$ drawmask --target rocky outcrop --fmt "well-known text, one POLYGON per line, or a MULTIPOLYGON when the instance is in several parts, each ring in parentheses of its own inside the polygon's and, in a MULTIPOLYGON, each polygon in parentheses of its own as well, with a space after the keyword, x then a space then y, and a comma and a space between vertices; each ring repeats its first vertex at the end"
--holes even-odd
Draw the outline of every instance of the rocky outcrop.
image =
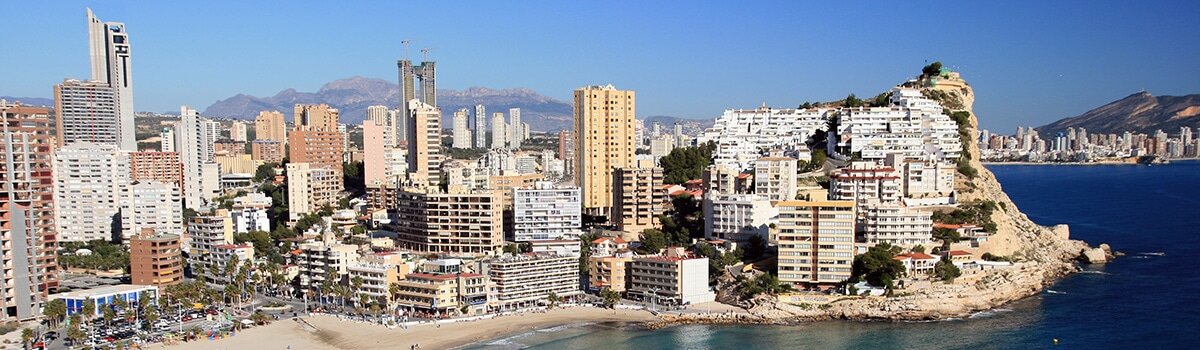
POLYGON ((1107 263, 1108 259, 1106 252, 1101 248, 1092 248, 1090 249, 1085 249, 1081 254, 1080 259, 1084 262, 1090 264, 1100 264, 1107 263))
MULTIPOLYGON (((1021 261, 1012 268, 976 272, 953 283, 934 283, 932 287, 890 297, 865 297, 844 299, 823 306, 787 304, 770 297, 761 297, 744 303, 755 322, 777 322, 834 319, 869 320, 923 320, 965 316, 977 311, 989 309, 1036 294, 1065 275, 1077 271, 1074 261, 1086 250, 1090 249, 1085 242, 1070 239, 1070 229, 1065 225, 1047 227, 1036 224, 1023 214, 1005 193, 993 174, 979 162, 979 149, 970 146, 970 164, 979 173, 973 180, 960 175, 956 182, 960 202, 988 200, 997 202, 998 209, 992 212, 991 218, 997 227, 997 232, 982 245, 978 254, 988 253, 1012 257, 1021 261)), ((961 80, 939 82, 937 86, 927 89, 940 91, 936 94, 952 100, 966 111, 972 112, 969 119, 971 139, 978 139, 978 119, 971 109, 974 99, 971 87, 961 80)), ((686 322, 697 322, 694 318, 686 322)))

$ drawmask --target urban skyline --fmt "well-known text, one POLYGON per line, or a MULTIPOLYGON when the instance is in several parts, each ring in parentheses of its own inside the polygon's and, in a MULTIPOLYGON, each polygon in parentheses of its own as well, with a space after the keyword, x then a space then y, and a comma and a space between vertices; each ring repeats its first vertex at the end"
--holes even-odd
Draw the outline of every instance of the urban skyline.
MULTIPOLYGON (((726 108, 748 108, 764 103, 778 107, 794 106, 807 100, 837 100, 852 92, 864 97, 876 94, 880 87, 909 76, 907 68, 940 59, 969 74, 976 87, 990 94, 976 106, 986 128, 1011 131, 1018 125, 1037 125, 1074 115, 1142 89, 1166 96, 1200 92, 1200 68, 1186 63, 1197 54, 1197 38, 1177 29, 1200 10, 1193 2, 1174 2, 1152 7, 1118 4, 1013 2, 977 8, 954 3, 873 5, 878 11, 857 14, 853 5, 757 4, 753 5, 697 4, 681 11, 664 4, 623 4, 620 11, 586 5, 571 7, 553 4, 500 5, 468 3, 430 7, 431 14, 394 28, 352 25, 321 26, 320 31, 291 24, 328 16, 359 19, 364 23, 402 11, 398 4, 366 3, 331 8, 318 4, 286 10, 260 4, 186 5, 181 8, 207 29, 195 32, 168 19, 179 7, 165 4, 140 4, 135 11, 120 3, 92 7, 98 17, 126 22, 136 49, 139 111, 173 111, 181 103, 199 108, 239 93, 265 97, 287 88, 313 92, 324 82, 359 75, 394 80, 395 72, 389 63, 406 57, 401 40, 412 40, 407 59, 420 61, 420 48, 432 48, 429 57, 454 72, 440 77, 440 86, 461 89, 471 86, 525 87, 567 102, 573 89, 589 84, 612 84, 640 91, 645 98, 641 115, 667 115, 710 119, 726 108), (332 34, 340 38, 327 52, 372 52, 365 55, 322 55, 321 61, 286 53, 302 39, 332 34), (736 28, 705 24, 778 12, 829 14, 789 29, 774 21, 751 21, 736 28), (518 24, 487 29, 450 28, 431 22, 443 12, 459 18, 483 20, 498 15, 518 24), (927 8, 937 8, 939 18, 954 18, 955 30, 909 24, 927 8), (604 38, 604 24, 616 20, 630 24, 611 28, 620 40, 604 38), (813 47, 841 48, 834 55, 808 55, 803 51, 813 47), (743 55, 745 47, 777 47, 768 55, 743 55), (738 69, 719 69, 740 58, 755 63, 738 69), (1128 69, 1137 66, 1173 68, 1169 71, 1128 69), (889 60, 874 60, 879 50, 889 51, 889 60), (212 64, 234 58, 242 63, 234 66, 212 64), (847 17, 865 25, 837 25, 847 17), (596 38, 589 41, 572 41, 572 35, 596 38), (707 94, 725 96, 719 99, 694 99, 707 94), (881 35, 884 28, 903 28, 892 34, 881 35), (490 52, 487 62, 477 52, 490 52), (914 40, 890 40, 898 35, 914 40)), ((0 94, 21 97, 50 97, 49 85, 66 77, 88 78, 78 34, 84 3, 14 4, 12 13, 28 11, 46 15, 5 18, 19 36, 41 43, 41 49, 0 59, 0 65, 35 68, 10 72, 9 89, 0 94)))

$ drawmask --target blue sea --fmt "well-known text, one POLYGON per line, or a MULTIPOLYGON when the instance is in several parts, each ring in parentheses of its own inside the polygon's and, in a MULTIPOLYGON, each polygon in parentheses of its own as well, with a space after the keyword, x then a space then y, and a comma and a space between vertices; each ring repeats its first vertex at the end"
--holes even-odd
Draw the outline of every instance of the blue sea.
POLYGON ((961 319, 926 322, 865 322, 831 321, 788 326, 680 326, 651 332, 604 325, 565 326, 489 341, 474 347, 481 349, 531 348, 536 349, 957 349, 1104 348, 1164 349, 1197 348, 1200 324, 1200 162, 1189 161, 1155 166, 1114 165, 1090 166, 1051 166, 999 165, 989 166, 1018 207, 1036 222, 1046 225, 1069 223, 1072 237, 1094 244, 1105 243, 1128 255, 1104 266, 1084 266, 1085 272, 1071 275, 1039 295, 961 319))

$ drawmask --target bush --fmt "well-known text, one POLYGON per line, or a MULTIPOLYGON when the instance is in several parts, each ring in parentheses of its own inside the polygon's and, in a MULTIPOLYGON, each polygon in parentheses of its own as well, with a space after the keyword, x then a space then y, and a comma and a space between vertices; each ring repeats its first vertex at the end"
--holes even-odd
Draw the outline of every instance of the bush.
POLYGON ((942 281, 951 282, 957 277, 961 276, 961 270, 945 257, 935 265, 935 273, 942 281))

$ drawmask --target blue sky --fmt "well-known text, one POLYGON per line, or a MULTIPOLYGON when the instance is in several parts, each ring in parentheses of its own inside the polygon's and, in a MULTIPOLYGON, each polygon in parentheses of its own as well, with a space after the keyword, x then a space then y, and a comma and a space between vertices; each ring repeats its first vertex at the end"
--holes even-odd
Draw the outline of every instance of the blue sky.
POLYGON ((411 58, 419 59, 418 48, 429 47, 439 66, 439 87, 460 89, 472 86, 525 87, 567 101, 574 87, 608 83, 639 92, 638 114, 712 118, 727 108, 797 105, 805 101, 836 100, 851 92, 869 97, 914 75, 926 61, 939 60, 962 72, 977 92, 976 110, 986 128, 1010 133, 1018 125, 1039 125, 1079 113, 1144 89, 1163 96, 1200 92, 1200 1, 1161 1, 841 2, 834 4, 787 2, 568 1, 564 2, 400 2, 146 1, 22 1, 0 4, 0 22, 5 24, 0 95, 50 97, 52 85, 66 77, 88 77, 85 8, 90 6, 102 20, 125 22, 133 44, 136 109, 168 112, 185 103, 200 108, 240 92, 265 97, 286 88, 315 92, 324 82, 357 75, 395 80, 395 60, 405 54, 400 40, 413 39, 411 58))

